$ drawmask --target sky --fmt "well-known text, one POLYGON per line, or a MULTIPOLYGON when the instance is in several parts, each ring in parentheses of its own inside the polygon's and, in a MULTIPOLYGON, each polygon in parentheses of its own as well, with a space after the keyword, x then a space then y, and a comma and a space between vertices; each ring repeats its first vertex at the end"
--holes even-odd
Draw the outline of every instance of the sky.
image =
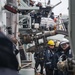
MULTIPOLYGON (((64 15, 68 15, 68 0, 60 0, 63 2, 57 6, 53 9, 54 13, 58 15, 60 13, 62 13, 64 15)), ((51 0, 51 4, 56 4, 61 1, 59 0, 51 0)))
MULTIPOLYGON (((56 14, 54 15, 59 15, 61 13, 64 15, 68 15, 68 8, 67 10, 68 6, 68 0, 51 0, 51 5, 53 6, 59 2, 62 1, 62 3, 57 6, 53 9, 53 12, 56 14)), ((45 4, 46 1, 46 4, 48 0, 33 0, 38 2, 39 1, 45 4)))

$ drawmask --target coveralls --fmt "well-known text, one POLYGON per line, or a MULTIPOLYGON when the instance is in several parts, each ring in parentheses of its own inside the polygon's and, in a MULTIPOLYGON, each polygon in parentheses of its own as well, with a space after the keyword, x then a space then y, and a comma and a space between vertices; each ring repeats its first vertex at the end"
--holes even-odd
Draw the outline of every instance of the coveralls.
POLYGON ((53 62, 54 64, 54 60, 55 48, 53 49, 47 48, 45 51, 45 57, 44 55, 45 59, 45 65, 46 75, 53 75, 54 66, 53 62))
POLYGON ((40 74, 43 74, 44 60, 44 51, 38 51, 40 52, 35 52, 34 56, 35 60, 35 68, 37 69, 40 64, 41 69, 40 70, 40 74))
POLYGON ((55 61, 54 66, 56 70, 54 74, 55 75, 71 75, 69 74, 71 73, 66 70, 65 72, 58 70, 57 65, 58 60, 59 61, 60 56, 62 56, 62 59, 63 61, 67 59, 68 58, 72 58, 72 52, 70 48, 70 45, 65 51, 60 47, 58 51, 56 53, 54 57, 55 58, 54 61, 55 61), (59 73, 56 73, 57 72, 59 73))

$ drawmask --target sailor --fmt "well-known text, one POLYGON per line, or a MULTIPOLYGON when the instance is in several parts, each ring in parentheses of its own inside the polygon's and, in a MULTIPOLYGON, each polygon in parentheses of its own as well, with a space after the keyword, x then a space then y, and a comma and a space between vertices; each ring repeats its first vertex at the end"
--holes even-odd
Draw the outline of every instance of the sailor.
POLYGON ((54 12, 52 12, 50 16, 50 18, 54 20, 54 12))
POLYGON ((36 51, 34 55, 35 61, 35 67, 36 71, 39 65, 40 65, 41 70, 40 68, 40 74, 43 75, 43 71, 44 63, 44 52, 45 51, 41 50, 37 52, 36 51))
POLYGON ((44 57, 45 61, 45 65, 46 75, 53 75, 53 73, 54 67, 53 62, 55 51, 55 44, 53 40, 49 40, 48 42, 48 46, 45 51, 45 57, 44 55, 45 59, 44 57))
POLYGON ((7 37, 0 31, 0 74, 3 75, 19 75, 18 66, 18 62, 16 56, 16 54, 14 50, 12 41, 7 37))
POLYGON ((35 23, 39 23, 40 25, 42 15, 41 14, 40 10, 34 15, 35 19, 35 23))
POLYGON ((55 58, 56 66, 54 66, 55 68, 56 70, 57 68, 58 74, 55 73, 55 75, 70 75, 70 71, 69 73, 67 70, 64 70, 64 66, 65 68, 66 69, 66 66, 64 64, 66 63, 62 64, 62 63, 66 61, 66 59, 71 58, 73 57, 72 52, 70 48, 69 40, 68 40, 64 38, 63 38, 61 42, 60 41, 60 46, 58 51, 55 55, 55 58), (60 67, 60 65, 61 65, 61 66, 60 67))
POLYGON ((31 23, 33 23, 34 19, 35 12, 33 10, 30 14, 31 18, 31 23))
POLYGON ((17 41, 16 37, 11 37, 11 42, 12 40, 14 50, 16 55, 20 52, 19 51, 16 46, 17 46, 18 40, 17 41))

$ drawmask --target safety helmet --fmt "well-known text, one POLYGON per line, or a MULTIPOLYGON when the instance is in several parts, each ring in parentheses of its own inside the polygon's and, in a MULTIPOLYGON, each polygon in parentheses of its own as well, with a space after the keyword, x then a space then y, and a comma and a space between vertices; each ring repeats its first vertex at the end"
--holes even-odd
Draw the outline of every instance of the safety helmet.
POLYGON ((48 45, 55 45, 54 41, 53 40, 49 40, 48 43, 48 45))
POLYGON ((62 45, 63 44, 69 43, 69 40, 65 38, 63 38, 60 44, 62 45))

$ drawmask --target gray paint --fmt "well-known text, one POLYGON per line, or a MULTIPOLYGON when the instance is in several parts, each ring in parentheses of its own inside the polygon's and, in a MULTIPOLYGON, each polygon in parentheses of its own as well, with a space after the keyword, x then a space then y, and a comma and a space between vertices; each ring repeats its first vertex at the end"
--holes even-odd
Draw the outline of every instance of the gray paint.
POLYGON ((69 32, 70 44, 74 54, 74 59, 75 57, 75 0, 69 0, 69 32))

